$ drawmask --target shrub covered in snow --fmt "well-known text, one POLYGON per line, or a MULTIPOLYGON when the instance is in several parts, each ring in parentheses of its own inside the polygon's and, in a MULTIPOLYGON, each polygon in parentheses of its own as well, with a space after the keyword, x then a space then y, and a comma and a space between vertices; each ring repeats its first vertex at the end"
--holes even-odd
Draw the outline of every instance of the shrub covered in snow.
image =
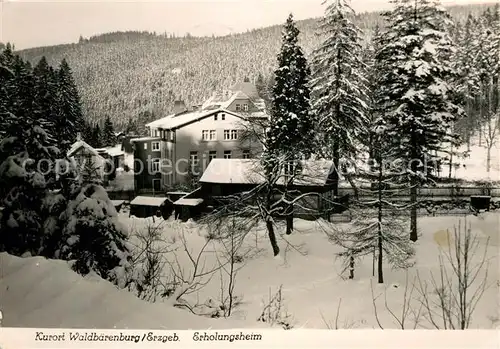
POLYGON ((60 217, 63 223, 61 235, 58 248, 55 252, 55 257, 75 261, 72 267, 75 271, 81 274, 87 274, 93 270, 100 276, 115 283, 120 287, 124 287, 125 273, 130 264, 131 255, 127 239, 128 234, 125 227, 119 222, 117 212, 103 187, 96 184, 84 184, 72 194, 68 201, 67 207, 60 217))
POLYGON ((39 166, 41 159, 52 159, 58 149, 46 146, 47 135, 40 126, 31 125, 31 127, 23 130, 17 136, 4 138, 0 144, 0 180, 2 184, 1 193, 1 204, 4 208, 2 213, 0 225, 2 229, 0 236, 0 251, 5 251, 19 256, 27 252, 33 255, 39 254, 42 248, 44 218, 41 209, 42 203, 48 193, 46 177, 42 174, 43 166, 39 166))

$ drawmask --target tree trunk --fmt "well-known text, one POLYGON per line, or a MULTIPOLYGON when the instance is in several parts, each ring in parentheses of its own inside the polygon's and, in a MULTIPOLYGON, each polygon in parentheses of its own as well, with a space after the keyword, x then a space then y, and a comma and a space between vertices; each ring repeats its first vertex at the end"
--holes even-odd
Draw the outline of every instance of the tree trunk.
POLYGON ((487 146, 487 152, 486 165, 487 173, 490 173, 491 167, 491 153, 492 143, 488 143, 487 146))
POLYGON ((452 177, 453 160, 453 145, 451 145, 450 150, 449 168, 449 173, 448 178, 451 179, 452 177))
POLYGON ((417 191, 416 180, 412 178, 411 185, 410 193, 411 209, 410 235, 410 240, 414 242, 418 240, 417 227, 417 191))
POLYGON ((333 142, 333 159, 335 172, 334 175, 333 192, 335 197, 338 197, 339 180, 340 176, 339 171, 340 173, 340 167, 339 169, 340 161, 340 155, 338 139, 333 142))
POLYGON ((382 224, 383 217, 382 204, 382 191, 384 190, 382 185, 383 181, 383 168, 380 160, 379 168, 378 183, 378 237, 377 241, 378 249, 378 259, 377 263, 378 275, 378 283, 384 283, 383 274, 383 267, 382 263, 383 259, 383 247, 382 224))
POLYGON ((293 210, 286 218, 286 235, 290 235, 293 231, 293 210))
POLYGON ((276 256, 278 255, 280 251, 277 241, 276 236, 274 231, 274 227, 272 222, 269 218, 267 221, 266 219, 266 225, 268 232, 269 239, 272 247, 274 256, 276 256))
POLYGON ((354 265, 355 265, 354 261, 354 257, 352 256, 350 256, 349 261, 349 279, 354 279, 354 265))
POLYGON ((410 240, 414 242, 418 240, 417 229, 417 187, 418 181, 415 174, 417 171, 417 165, 415 160, 417 157, 417 153, 416 149, 417 145, 417 135, 412 131, 411 140, 411 146, 412 148, 411 152, 412 156, 411 168, 412 172, 410 179, 410 202, 411 206, 410 229, 410 240))

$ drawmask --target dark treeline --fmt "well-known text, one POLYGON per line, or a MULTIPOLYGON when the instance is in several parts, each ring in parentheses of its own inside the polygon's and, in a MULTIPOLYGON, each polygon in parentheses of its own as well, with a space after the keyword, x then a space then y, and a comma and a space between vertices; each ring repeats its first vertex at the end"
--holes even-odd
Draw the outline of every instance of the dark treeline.
MULTIPOLYGON (((66 155, 78 133, 86 129, 77 90, 67 61, 62 60, 57 68, 50 66, 44 57, 33 67, 13 52, 9 43, 0 53, 0 184, 0 251, 19 256, 36 256, 73 261, 72 268, 83 275, 93 270, 104 278, 116 282, 117 268, 125 268, 129 254, 124 242, 126 234, 118 223, 117 213, 102 185, 102 178, 94 161, 71 161, 66 155)), ((113 130, 108 118, 103 129, 108 132, 113 130)))

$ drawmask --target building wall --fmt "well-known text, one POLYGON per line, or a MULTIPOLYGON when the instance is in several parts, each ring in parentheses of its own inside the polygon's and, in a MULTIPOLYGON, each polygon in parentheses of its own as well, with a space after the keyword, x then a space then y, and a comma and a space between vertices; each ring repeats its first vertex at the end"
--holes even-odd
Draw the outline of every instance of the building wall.
POLYGON ((217 158, 224 158, 224 151, 231 151, 231 158, 242 158, 245 150, 250 151, 250 156, 254 157, 259 154, 262 150, 260 143, 236 140, 224 140, 224 130, 244 130, 244 121, 238 117, 226 113, 218 113, 216 121, 213 115, 183 127, 177 130, 175 136, 175 143, 163 141, 162 146, 162 157, 165 159, 170 159, 174 169, 164 166, 163 170, 164 174, 162 183, 168 184, 181 183, 186 183, 187 179, 188 166, 191 152, 197 152, 199 166, 196 175, 200 176, 209 163, 209 156, 211 151, 215 151, 217 158), (216 130, 216 140, 211 140, 203 141, 202 136, 202 130, 216 130), (173 176, 167 173, 174 172, 173 176), (224 114, 224 120, 222 120, 223 114, 224 114))
POLYGON ((149 189, 153 189, 153 180, 155 179, 160 180, 159 184, 160 188, 162 187, 161 182, 161 177, 160 173, 152 173, 152 160, 161 157, 161 140, 158 138, 146 138, 148 139, 134 141, 134 168, 135 186, 136 190, 149 189), (152 142, 160 142, 160 150, 156 151, 152 151, 152 142), (148 144, 145 150, 144 144, 148 144))
POLYGON ((231 111, 237 112, 246 112, 243 109, 239 110, 239 111, 237 109, 237 105, 240 105, 242 109, 243 108, 244 103, 245 104, 247 104, 249 109, 248 112, 255 112, 259 111, 255 105, 248 99, 235 99, 228 107, 227 109, 231 111))

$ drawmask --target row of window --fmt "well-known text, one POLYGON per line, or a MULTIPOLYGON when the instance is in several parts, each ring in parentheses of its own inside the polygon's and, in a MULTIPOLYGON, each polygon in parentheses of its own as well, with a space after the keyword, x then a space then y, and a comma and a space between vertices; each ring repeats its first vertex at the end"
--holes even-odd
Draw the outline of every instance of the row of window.
MULTIPOLYGON (((153 141, 155 142, 151 142, 151 147, 152 151, 160 151, 160 142, 158 141, 153 141)), ((148 144, 146 141, 144 144, 144 150, 147 150, 148 148, 148 144)))
POLYGON ((167 130, 151 129, 151 137, 160 137, 167 140, 172 141, 174 141, 175 137, 175 132, 173 131, 167 130))
MULTIPOLYGON (((193 163, 198 163, 199 158, 198 157, 198 152, 196 151, 191 151, 190 154, 190 162, 193 163)), ((223 153, 223 158, 226 159, 231 159, 232 157, 232 151, 230 150, 224 150, 223 153)), ((209 151, 208 156, 209 162, 213 159, 217 158, 217 151, 209 151)), ((242 158, 245 159, 249 159, 250 157, 250 150, 247 149, 242 151, 242 158)))
MULTIPOLYGON (((202 140, 205 141, 213 141, 217 140, 217 134, 216 130, 202 130, 202 140)), ((237 140, 239 135, 237 130, 224 130, 223 133, 223 139, 226 140, 237 140)))
MULTIPOLYGON (((191 151, 190 153, 190 157, 189 159, 191 166, 197 166, 199 162, 198 152, 196 151, 191 151)), ((160 170, 160 159, 158 158, 152 160, 152 171, 155 172, 159 172, 160 170)), ((209 152, 208 156, 209 162, 214 159, 217 158, 217 151, 209 151, 209 152)), ((226 159, 231 159, 232 157, 232 151, 230 150, 225 150, 223 153, 223 158, 226 159)), ((242 154, 242 158, 244 159, 248 159, 251 157, 250 150, 243 150, 242 154)))
POLYGON ((247 104, 242 104, 244 105, 238 104, 236 104, 235 107, 236 107, 236 111, 243 111, 248 112, 249 110, 249 105, 247 104))

